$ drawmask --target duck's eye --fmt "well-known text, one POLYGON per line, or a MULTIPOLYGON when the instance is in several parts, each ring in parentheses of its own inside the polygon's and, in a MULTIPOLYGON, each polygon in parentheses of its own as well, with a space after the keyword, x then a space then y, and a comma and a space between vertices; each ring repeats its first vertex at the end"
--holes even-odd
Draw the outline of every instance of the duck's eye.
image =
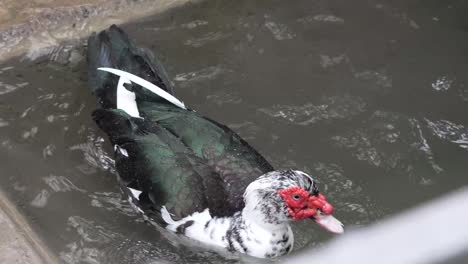
POLYGON ((295 194, 291 197, 295 200, 299 200, 301 198, 299 194, 295 194))

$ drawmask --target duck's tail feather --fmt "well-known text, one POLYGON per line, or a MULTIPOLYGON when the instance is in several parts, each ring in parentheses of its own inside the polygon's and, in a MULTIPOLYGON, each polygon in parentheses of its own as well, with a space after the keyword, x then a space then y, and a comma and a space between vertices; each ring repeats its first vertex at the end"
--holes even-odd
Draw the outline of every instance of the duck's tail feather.
POLYGON ((98 34, 93 34, 88 41, 88 63, 89 85, 92 91, 98 98, 100 106, 104 108, 119 108, 134 116, 138 114, 137 107, 138 100, 166 103, 172 103, 166 98, 173 98, 178 101, 173 95, 173 89, 165 70, 159 62, 149 51, 135 47, 123 30, 113 24, 109 29, 103 31, 98 34), (144 79, 158 89, 151 89, 136 83, 127 77, 133 77, 133 79, 144 79), (114 69, 120 72, 130 73, 125 77, 101 68, 114 69), (126 89, 118 89, 119 84, 126 89), (118 106, 119 99, 121 106, 118 106))

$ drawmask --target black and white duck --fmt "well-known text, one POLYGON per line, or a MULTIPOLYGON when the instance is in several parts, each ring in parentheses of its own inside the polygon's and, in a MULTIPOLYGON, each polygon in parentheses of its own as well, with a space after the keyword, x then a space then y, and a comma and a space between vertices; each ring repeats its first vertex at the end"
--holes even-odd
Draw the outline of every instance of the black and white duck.
POLYGON ((141 213, 169 230, 186 236, 194 240, 261 258, 276 257, 286 254, 293 249, 293 233, 289 224, 293 220, 311 219, 331 232, 343 233, 343 225, 331 215, 333 208, 319 191, 313 178, 305 172, 294 170, 275 170, 260 154, 228 127, 187 108, 174 94, 171 84, 163 68, 157 60, 146 51, 135 46, 118 26, 111 26, 108 30, 92 35, 88 42, 89 86, 98 99, 99 108, 93 112, 93 117, 99 127, 107 134, 115 152, 116 167, 125 193, 129 195, 129 199, 141 213))

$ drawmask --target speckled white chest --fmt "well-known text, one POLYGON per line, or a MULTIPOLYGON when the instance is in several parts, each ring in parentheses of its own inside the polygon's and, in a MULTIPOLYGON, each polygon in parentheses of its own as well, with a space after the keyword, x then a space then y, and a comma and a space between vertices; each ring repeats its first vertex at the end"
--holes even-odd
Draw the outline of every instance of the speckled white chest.
POLYGON ((182 234, 190 238, 204 243, 210 245, 225 248, 230 251, 236 251, 260 258, 280 256, 286 254, 292 250, 294 240, 292 231, 289 225, 263 226, 251 221, 240 212, 231 217, 227 217, 213 218, 207 209, 202 212, 198 212, 177 221, 174 221, 167 210, 164 207, 161 211, 164 221, 168 224, 166 229, 182 234))

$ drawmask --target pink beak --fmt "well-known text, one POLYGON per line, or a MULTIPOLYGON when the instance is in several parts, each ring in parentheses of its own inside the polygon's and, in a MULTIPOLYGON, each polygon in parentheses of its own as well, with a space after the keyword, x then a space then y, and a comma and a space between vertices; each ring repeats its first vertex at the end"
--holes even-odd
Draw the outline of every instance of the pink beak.
POLYGON ((344 233, 344 228, 342 223, 332 215, 326 215, 322 213, 318 210, 316 216, 314 216, 314 221, 319 225, 329 231, 336 234, 340 234, 344 233))
POLYGON ((315 222, 327 230, 331 232, 336 234, 340 234, 344 232, 343 224, 332 215, 334 209, 332 205, 326 201, 325 197, 321 193, 316 196, 310 196, 309 201, 309 208, 317 208, 317 213, 312 217, 315 222))

